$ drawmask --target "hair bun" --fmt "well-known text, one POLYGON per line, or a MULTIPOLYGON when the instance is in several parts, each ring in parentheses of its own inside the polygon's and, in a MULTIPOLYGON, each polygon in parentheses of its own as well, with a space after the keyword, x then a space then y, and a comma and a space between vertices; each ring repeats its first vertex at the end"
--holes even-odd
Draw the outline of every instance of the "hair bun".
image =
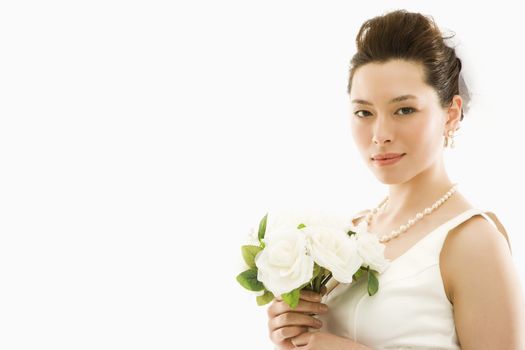
POLYGON ((455 47, 447 45, 446 40, 453 38, 455 33, 445 37, 431 16, 426 16, 422 14, 403 10, 397 10, 368 20, 363 23, 356 37, 357 53, 351 58, 350 73, 347 90, 350 94, 353 75, 356 69, 365 64, 373 62, 385 62, 392 59, 404 59, 419 62, 425 67, 425 81, 436 90, 442 107, 450 106, 454 95, 460 95, 463 101, 461 121, 463 117, 463 113, 468 111, 471 96, 468 88, 461 73, 462 63, 456 54, 455 47))

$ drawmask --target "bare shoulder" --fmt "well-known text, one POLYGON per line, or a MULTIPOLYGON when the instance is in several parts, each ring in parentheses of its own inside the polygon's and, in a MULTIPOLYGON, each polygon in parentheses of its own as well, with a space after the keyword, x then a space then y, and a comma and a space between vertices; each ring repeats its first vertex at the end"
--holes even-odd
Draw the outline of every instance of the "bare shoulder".
POLYGON ((365 217, 368 212, 370 212, 370 209, 365 209, 355 214, 352 218, 352 220, 351 220, 353 225, 358 225, 365 217))
POLYGON ((452 301, 457 284, 461 282, 463 276, 460 274, 475 274, 483 271, 481 263, 494 263, 493 259, 497 259, 501 262, 509 263, 512 259, 506 237, 481 215, 475 215, 450 231, 444 243, 442 253, 441 261, 442 269, 446 275, 446 287, 448 294, 452 301))
POLYGON ((513 261, 507 237, 481 215, 476 215, 449 232, 443 247, 441 259, 441 265, 446 293, 454 307, 454 318, 458 335, 462 344, 466 348, 484 349, 489 348, 516 348, 513 346, 525 346, 525 340, 519 329, 525 328, 525 305, 517 271, 513 261))

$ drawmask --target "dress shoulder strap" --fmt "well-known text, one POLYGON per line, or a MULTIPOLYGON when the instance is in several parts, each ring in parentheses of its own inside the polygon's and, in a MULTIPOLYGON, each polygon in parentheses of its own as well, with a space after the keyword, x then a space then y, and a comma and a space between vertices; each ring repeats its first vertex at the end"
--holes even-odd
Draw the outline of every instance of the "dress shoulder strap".
POLYGON ((351 221, 353 225, 355 225, 355 221, 365 216, 370 211, 369 209, 365 209, 365 210, 359 212, 352 217, 351 221))
POLYGON ((477 208, 472 208, 468 210, 452 219, 448 222, 443 225, 445 230, 443 230, 443 242, 448 231, 454 228, 470 218, 476 215, 480 215, 483 217, 497 229, 505 238, 509 247, 509 251, 512 252, 510 241, 506 230, 493 212, 487 211, 477 208))
MULTIPOLYGON (((494 213, 490 211, 487 211, 479 210, 479 214, 483 216, 488 219, 488 221, 492 223, 503 235, 507 241, 510 250, 512 255, 512 250, 510 240, 508 236, 508 234, 505 228, 494 213)), ((355 221, 361 218, 367 214, 370 210, 371 209, 366 209, 357 213, 352 217, 351 221, 353 225, 355 225, 355 221)))
POLYGON ((494 213, 489 211, 486 211, 480 214, 485 214, 490 219, 489 222, 492 222, 497 229, 502 233, 507 241, 511 254, 512 254, 512 250, 509 238, 506 230, 494 213))

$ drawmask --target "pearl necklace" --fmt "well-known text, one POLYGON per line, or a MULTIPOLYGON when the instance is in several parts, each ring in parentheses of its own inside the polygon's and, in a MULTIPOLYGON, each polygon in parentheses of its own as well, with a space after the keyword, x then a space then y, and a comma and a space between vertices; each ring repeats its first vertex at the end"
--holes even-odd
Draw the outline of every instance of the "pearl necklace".
MULTIPOLYGON (((438 208, 449 198, 456 192, 458 184, 456 182, 449 191, 432 205, 432 206, 425 209, 421 212, 416 214, 413 218, 409 219, 407 224, 400 226, 398 230, 393 230, 390 234, 386 234, 379 238, 379 242, 383 243, 387 242, 405 232, 412 226, 426 215, 430 215, 432 212, 438 208)), ((373 216, 380 210, 384 208, 388 201, 388 195, 377 208, 374 208, 371 212, 366 215, 366 221, 367 227, 369 227, 373 216)))

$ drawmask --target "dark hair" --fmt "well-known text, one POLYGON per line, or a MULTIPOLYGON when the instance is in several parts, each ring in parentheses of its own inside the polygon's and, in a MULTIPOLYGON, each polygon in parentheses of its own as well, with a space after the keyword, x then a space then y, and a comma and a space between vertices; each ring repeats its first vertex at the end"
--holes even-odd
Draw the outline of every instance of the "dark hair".
POLYGON ((442 107, 450 106, 454 95, 460 95, 460 84, 463 103, 461 114, 461 120, 463 120, 463 110, 468 111, 468 104, 470 100, 470 94, 460 73, 462 66, 461 60, 456 56, 455 48, 446 45, 445 40, 455 36, 444 37, 432 17, 403 10, 397 10, 370 19, 363 23, 356 38, 357 53, 352 57, 347 91, 350 95, 353 75, 357 68, 368 63, 375 62, 383 63, 393 59, 403 59, 422 63, 425 74, 425 82, 436 90, 442 107))

